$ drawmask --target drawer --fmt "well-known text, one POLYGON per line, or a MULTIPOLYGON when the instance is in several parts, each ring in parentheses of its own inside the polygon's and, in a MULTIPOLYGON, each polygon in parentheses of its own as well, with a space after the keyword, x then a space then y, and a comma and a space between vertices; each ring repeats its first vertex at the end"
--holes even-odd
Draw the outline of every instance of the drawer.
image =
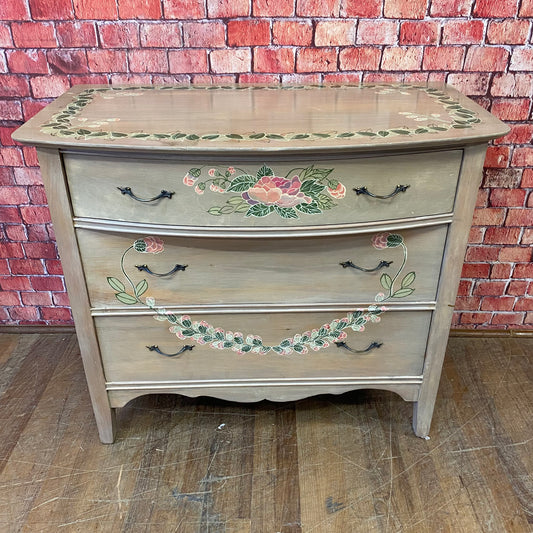
POLYGON ((365 322, 363 331, 355 331, 350 327, 337 330, 336 323, 344 317, 349 320, 349 314, 340 312, 317 313, 207 314, 179 317, 186 325, 177 329, 189 335, 203 327, 204 333, 196 335, 201 339, 209 335, 216 340, 203 344, 189 337, 181 339, 169 330, 169 323, 156 321, 152 316, 134 317, 99 317, 95 319, 106 380, 110 382, 247 379, 289 378, 374 377, 421 376, 431 315, 430 311, 386 311, 376 318, 381 322, 365 322), (271 348, 282 345, 299 340, 308 353, 277 353, 271 348), (375 342, 383 345, 364 353, 354 353, 335 345, 333 339, 337 331, 341 333, 340 340, 353 350, 364 350, 375 342), (322 341, 324 346, 315 351, 311 345, 298 339, 296 335, 312 335, 315 329, 315 341, 322 341), (247 341, 255 344, 257 351, 262 347, 271 347, 267 353, 237 353, 247 341), (185 345, 194 346, 192 350, 187 350, 171 358, 149 350, 147 346, 157 346, 161 352, 170 354, 179 352, 185 345), (241 338, 241 344, 234 340, 241 338), (225 340, 217 340, 216 335, 225 340))
POLYGON ((402 231, 392 247, 387 247, 387 242, 371 234, 283 239, 226 239, 169 237, 153 240, 154 246, 145 248, 154 238, 145 238, 124 234, 78 229, 77 234, 92 307, 100 308, 113 307, 125 304, 141 306, 147 296, 154 298, 158 305, 182 305, 186 306, 207 304, 286 303, 300 304, 348 302, 373 302, 378 292, 395 301, 431 301, 435 299, 447 229, 445 225, 402 231), (370 272, 340 265, 348 261, 370 272), (140 300, 135 297, 134 287, 138 289, 140 300))
POLYGON ((462 160, 461 149, 438 152, 313 161, 292 160, 218 161, 166 159, 147 159, 131 157, 96 156, 66 153, 63 157, 72 199, 74 214, 78 217, 109 219, 121 221, 203 227, 277 227, 372 222, 450 213, 453 209, 456 185, 462 160))

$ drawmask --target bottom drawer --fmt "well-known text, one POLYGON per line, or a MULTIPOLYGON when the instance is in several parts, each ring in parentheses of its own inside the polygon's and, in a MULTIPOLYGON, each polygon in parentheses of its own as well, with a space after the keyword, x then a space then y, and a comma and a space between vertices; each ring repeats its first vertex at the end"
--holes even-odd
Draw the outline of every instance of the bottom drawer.
POLYGON ((203 314, 176 317, 176 324, 155 320, 153 316, 124 317, 99 317, 95 319, 105 374, 107 382, 162 382, 190 380, 209 380, 220 381, 236 379, 366 377, 421 376, 431 315, 431 311, 387 311, 379 315, 366 312, 346 313, 337 312, 252 313, 248 314, 203 314), (170 354, 178 352, 186 345, 194 347, 171 358, 149 350, 147 346, 157 346, 162 352, 170 354), (344 342, 347 347, 360 353, 336 346, 335 341, 344 342), (380 347, 364 352, 373 343, 381 343, 380 347))

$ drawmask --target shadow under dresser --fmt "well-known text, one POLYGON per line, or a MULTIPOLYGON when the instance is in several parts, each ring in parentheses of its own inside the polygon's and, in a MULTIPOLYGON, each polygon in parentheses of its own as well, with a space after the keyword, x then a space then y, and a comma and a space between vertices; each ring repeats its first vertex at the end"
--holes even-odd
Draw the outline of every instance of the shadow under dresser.
POLYGON ((75 86, 15 132, 13 139, 37 147, 100 439, 107 444, 115 439, 114 411, 139 395, 165 392, 193 396, 206 395, 235 401, 286 400, 366 388, 391 390, 414 404, 413 432, 420 437, 428 436, 468 234, 488 141, 505 134, 509 128, 480 107, 448 86, 377 84, 309 87, 291 86, 75 86))

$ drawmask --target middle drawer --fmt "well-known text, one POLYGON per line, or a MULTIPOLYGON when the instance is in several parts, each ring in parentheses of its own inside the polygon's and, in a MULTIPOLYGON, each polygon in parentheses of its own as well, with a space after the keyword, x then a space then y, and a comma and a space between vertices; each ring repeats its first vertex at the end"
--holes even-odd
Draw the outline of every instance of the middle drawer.
POLYGON ((157 305, 167 306, 176 305, 180 306, 254 303, 265 304, 305 304, 371 302, 375 300, 419 302, 435 300, 447 226, 436 226, 389 233, 274 239, 227 238, 149 237, 82 229, 76 230, 92 307, 103 308, 122 306, 142 307, 147 297, 154 298, 157 305))

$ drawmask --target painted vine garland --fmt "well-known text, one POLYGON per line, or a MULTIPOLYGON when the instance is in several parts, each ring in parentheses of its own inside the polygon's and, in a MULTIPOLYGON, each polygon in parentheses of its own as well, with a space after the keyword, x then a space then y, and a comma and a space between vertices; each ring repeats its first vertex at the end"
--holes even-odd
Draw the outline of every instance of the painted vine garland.
POLYGON ((376 295, 374 304, 365 309, 357 309, 343 317, 314 329, 283 339, 277 345, 266 345, 260 336, 254 334, 228 331, 210 324, 203 320, 195 321, 188 315, 178 315, 158 306, 153 298, 147 297, 143 302, 141 298, 149 288, 146 278, 136 284, 125 270, 124 259, 129 252, 158 254, 164 251, 164 243, 160 238, 151 236, 138 239, 123 252, 120 262, 121 270, 128 287, 120 279, 111 276, 107 277, 108 284, 115 292, 116 299, 126 305, 140 304, 149 308, 154 312, 154 318, 161 321, 168 321, 170 325, 169 330, 182 340, 190 339, 201 345, 206 345, 218 350, 231 350, 240 354, 252 353, 262 355, 272 352, 282 355, 288 355, 292 353, 305 354, 311 350, 315 352, 347 337, 346 330, 363 331, 367 323, 380 322, 380 315, 388 309, 383 304, 390 300, 408 297, 415 290, 412 286, 417 274, 413 271, 406 273, 397 284, 407 262, 407 247, 402 236, 394 233, 380 233, 372 237, 371 242, 376 249, 398 248, 402 250, 402 263, 394 275, 383 273, 380 278, 380 283, 383 290, 376 295))
POLYGON ((91 103, 96 95, 101 94, 103 98, 111 99, 118 96, 133 96, 140 95, 145 91, 198 90, 206 91, 213 90, 249 91, 264 90, 290 90, 321 89, 340 86, 213 86, 204 87, 191 85, 147 86, 116 86, 88 88, 76 95, 70 103, 52 116, 48 122, 41 125, 40 132, 55 136, 89 140, 94 139, 116 140, 128 138, 133 139, 182 143, 202 141, 268 141, 272 140, 281 141, 332 139, 343 139, 363 137, 369 140, 386 137, 418 135, 428 133, 437 133, 455 129, 472 128, 474 124, 480 123, 477 113, 463 106, 456 100, 437 88, 411 84, 380 84, 358 85, 344 84, 343 88, 363 90, 373 90, 380 94, 394 93, 407 94, 411 91, 421 91, 441 105, 447 117, 443 118, 439 114, 423 115, 407 112, 400 112, 407 120, 421 123, 414 126, 408 125, 375 131, 371 129, 341 132, 253 132, 245 134, 232 132, 224 133, 219 132, 203 133, 187 131, 153 132, 138 131, 130 132, 122 132, 112 128, 120 119, 116 117, 109 117, 93 123, 78 115, 91 103))

